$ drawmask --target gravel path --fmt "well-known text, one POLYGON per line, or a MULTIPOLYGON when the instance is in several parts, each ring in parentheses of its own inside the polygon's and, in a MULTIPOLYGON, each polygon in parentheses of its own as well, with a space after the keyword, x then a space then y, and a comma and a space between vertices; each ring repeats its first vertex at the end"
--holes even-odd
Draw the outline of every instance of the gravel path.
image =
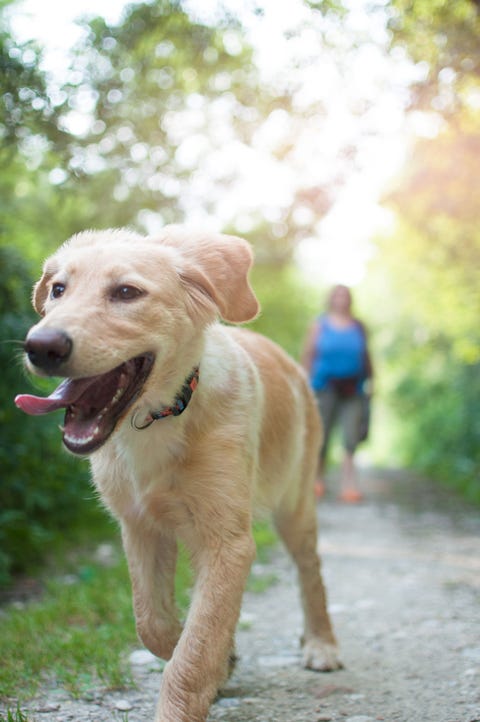
MULTIPOLYGON (((246 593, 237 640, 240 661, 222 696, 212 707, 209 722, 225 720, 229 722, 368 722, 375 720, 410 722, 480 722, 480 515, 440 489, 398 473, 370 472, 363 475, 368 500, 356 507, 341 505, 330 495, 319 505, 320 543, 331 612, 346 669, 325 675, 301 670, 298 643, 301 621, 294 571, 282 548, 277 551, 268 565, 254 567, 257 575, 275 575, 277 581, 262 594, 246 593)), ((113 694, 94 692, 88 700, 72 701, 61 691, 48 690, 33 705, 29 722, 110 722, 151 722, 159 683, 159 664, 147 653, 139 651, 130 658, 139 689, 113 694)))

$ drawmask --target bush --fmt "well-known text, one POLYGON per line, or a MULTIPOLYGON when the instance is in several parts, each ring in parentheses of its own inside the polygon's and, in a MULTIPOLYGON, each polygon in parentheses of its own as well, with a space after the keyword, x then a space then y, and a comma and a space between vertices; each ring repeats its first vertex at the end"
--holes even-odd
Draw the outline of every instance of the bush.
POLYGON ((480 503, 480 453, 478 443, 480 428, 480 415, 478 411, 478 400, 480 392, 480 364, 465 364, 455 357, 449 343, 444 340, 436 339, 415 348, 405 349, 398 355, 402 360, 402 370, 397 376, 397 383, 392 395, 393 408, 404 422, 401 427, 399 441, 403 451, 403 461, 408 465, 432 474, 460 492, 472 502, 480 503))
POLYGON ((300 358, 308 327, 321 310, 318 298, 318 290, 307 286, 298 271, 292 266, 276 266, 258 265, 253 268, 252 277, 252 284, 261 305, 261 312, 258 318, 252 323, 248 327, 270 338, 280 345, 296 360, 300 358))
POLYGON ((0 585, 7 585, 13 573, 27 570, 34 564, 42 560, 56 538, 68 531, 77 518, 94 505, 88 485, 88 468, 62 451, 58 427, 58 415, 39 418, 28 417, 16 408, 13 401, 15 395, 26 390, 30 384, 23 369, 20 356, 21 342, 35 317, 30 307, 32 278, 29 267, 16 250, 8 247, 0 247, 0 311, 2 318, 0 333, 0 361, 2 372, 0 379, 0 466, 2 470, 2 482, 0 488, 0 585))

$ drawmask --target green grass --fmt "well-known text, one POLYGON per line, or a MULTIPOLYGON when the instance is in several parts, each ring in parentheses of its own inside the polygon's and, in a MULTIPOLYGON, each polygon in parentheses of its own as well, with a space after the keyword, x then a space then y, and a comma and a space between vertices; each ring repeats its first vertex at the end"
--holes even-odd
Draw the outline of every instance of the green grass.
MULTIPOLYGON (((0 618, 0 698, 11 705, 6 717, 0 713, 0 722, 28 722, 18 707, 12 707, 17 701, 23 702, 31 698, 42 684, 47 683, 66 689, 74 697, 84 696, 97 684, 108 689, 121 689, 132 684, 127 661, 129 650, 139 646, 133 619, 130 582, 122 551, 119 547, 113 565, 106 567, 88 558, 69 562, 70 568, 64 571, 75 571, 64 581, 59 577, 48 582, 41 599, 18 607, 9 607, 0 618)), ((176 580, 177 601, 182 612, 188 608, 191 573, 186 553, 181 549, 176 580)), ((259 561, 265 561, 276 538, 270 527, 263 522, 255 527, 259 561)), ((258 592, 273 582, 272 574, 268 578, 250 576, 258 592)))
POLYGON ((262 563, 264 563, 268 561, 272 547, 278 542, 278 537, 269 521, 258 521, 254 523, 253 532, 257 549, 257 560, 262 563))
POLYGON ((0 714, 0 722, 28 722, 27 716, 22 712, 18 706, 12 711, 11 709, 7 710, 5 717, 1 712, 0 714))
POLYGON ((260 564, 260 570, 256 565, 252 570, 247 581, 247 590, 254 593, 261 593, 277 582, 279 578, 273 573, 267 569, 263 571, 262 565, 268 562, 272 547, 277 543, 278 538, 270 523, 262 521, 254 523, 254 535, 257 548, 257 560, 260 564))
POLYGON ((247 585, 247 590, 254 593, 259 594, 267 590, 269 587, 278 582, 278 576, 273 573, 263 573, 259 575, 257 574, 251 574, 248 580, 247 585))
POLYGON ((92 563, 85 568, 74 583, 50 582, 41 601, 31 603, 26 608, 12 609, 0 623, 0 653, 2 664, 0 687, 4 696, 23 700, 34 694, 39 684, 48 680, 65 688, 74 696, 79 696, 97 681, 109 688, 121 688, 130 682, 129 675, 121 653, 135 644, 136 638, 132 613, 130 587, 125 562, 121 560, 108 569, 92 563))

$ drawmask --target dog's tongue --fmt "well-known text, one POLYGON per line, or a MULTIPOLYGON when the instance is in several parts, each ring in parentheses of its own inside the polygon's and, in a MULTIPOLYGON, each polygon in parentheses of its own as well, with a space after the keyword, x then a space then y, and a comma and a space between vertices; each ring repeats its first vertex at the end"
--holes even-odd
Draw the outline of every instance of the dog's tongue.
POLYGON ((15 399, 15 403, 17 407, 26 413, 32 415, 42 415, 70 405, 76 402, 89 386, 94 382, 96 377, 71 380, 70 378, 65 380, 47 397, 42 397, 26 394, 17 395, 15 399))

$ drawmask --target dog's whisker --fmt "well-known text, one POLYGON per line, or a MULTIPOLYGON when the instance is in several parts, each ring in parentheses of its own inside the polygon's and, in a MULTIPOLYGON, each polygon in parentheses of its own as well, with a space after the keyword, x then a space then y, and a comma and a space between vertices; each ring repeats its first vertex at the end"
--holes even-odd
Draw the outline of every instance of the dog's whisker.
POLYGON ((11 344, 19 346, 24 347, 24 340, 14 339, 0 339, 0 344, 11 344))

